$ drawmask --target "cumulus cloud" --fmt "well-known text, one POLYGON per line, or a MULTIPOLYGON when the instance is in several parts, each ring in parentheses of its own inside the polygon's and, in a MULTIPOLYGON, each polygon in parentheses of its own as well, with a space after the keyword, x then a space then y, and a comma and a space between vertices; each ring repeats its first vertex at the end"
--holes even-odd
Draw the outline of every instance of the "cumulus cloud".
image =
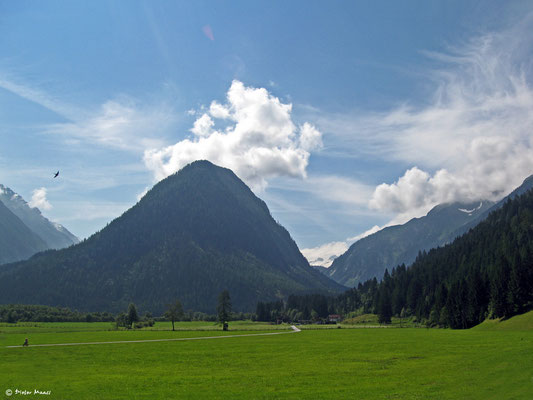
POLYGON ((214 121, 210 117, 208 114, 204 114, 194 122, 194 126, 191 130, 191 132, 200 137, 207 137, 212 133, 212 129, 214 125, 214 121))
MULTIPOLYGON (((473 186, 468 179, 463 176, 451 173, 444 169, 439 170, 432 176, 416 167, 413 167, 405 172, 405 174, 392 184, 381 184, 375 190, 370 203, 371 207, 377 209, 386 209, 398 213, 403 213, 410 210, 414 210, 442 203, 446 203, 456 201, 470 201, 478 199, 481 196, 479 188, 473 186)), ((490 193, 484 192, 484 198, 497 197, 500 192, 490 193)))
POLYGON ((32 208, 38 208, 42 210, 48 210, 52 209, 52 205, 50 203, 47 199, 47 189, 43 187, 33 190, 32 197, 28 205, 32 208))
POLYGON ((301 132, 299 141, 301 148, 310 151, 314 149, 322 147, 322 141, 321 134, 314 126, 307 122, 300 126, 300 132, 301 132))
POLYGON ((196 120, 192 129, 194 136, 170 146, 148 150, 144 154, 145 165, 153 172, 156 180, 160 180, 177 171, 190 162, 201 159, 207 159, 218 165, 230 168, 242 179, 254 188, 260 190, 266 188, 268 178, 283 176, 305 178, 310 152, 321 146, 321 134, 313 125, 306 123, 298 127, 293 122, 291 117, 292 105, 283 103, 264 88, 247 87, 239 81, 233 81, 227 93, 227 101, 224 105, 213 101, 209 108, 209 113, 204 113, 196 120), (217 122, 224 126, 217 129, 217 122))
POLYGON ((352 238, 306 250, 314 258, 326 259, 331 255, 330 248, 343 249, 338 243, 350 243, 387 226, 402 224, 413 218, 424 215, 437 204, 458 201, 468 202, 499 199, 522 183, 523 179, 533 173, 533 109, 532 64, 533 43, 529 39, 533 30, 533 16, 529 15, 506 31, 488 33, 475 37, 458 47, 448 48, 447 53, 426 53, 439 67, 433 71, 426 71, 426 76, 435 83, 433 95, 421 106, 404 104, 385 112, 369 112, 362 114, 321 116, 313 120, 329 135, 324 154, 346 157, 368 157, 410 165, 395 181, 379 184, 367 198, 369 209, 382 213, 393 213, 389 222, 352 238))
POLYGON ((210 106, 209 108, 209 112, 214 118, 221 119, 225 119, 230 118, 230 110, 224 106, 215 101, 213 101, 210 106))
POLYGON ((496 200, 516 187, 528 176, 533 173, 533 89, 531 85, 531 64, 528 60, 533 48, 528 38, 533 30, 533 19, 529 17, 507 32, 487 34, 472 40, 462 48, 451 49, 450 54, 427 54, 448 67, 434 73, 433 77, 438 83, 431 104, 421 108, 404 106, 376 118, 374 128, 379 138, 389 138, 388 146, 379 147, 383 155, 417 165, 410 168, 394 183, 378 185, 370 201, 370 206, 379 210, 393 211, 406 216, 422 215, 436 204, 454 201, 496 200))

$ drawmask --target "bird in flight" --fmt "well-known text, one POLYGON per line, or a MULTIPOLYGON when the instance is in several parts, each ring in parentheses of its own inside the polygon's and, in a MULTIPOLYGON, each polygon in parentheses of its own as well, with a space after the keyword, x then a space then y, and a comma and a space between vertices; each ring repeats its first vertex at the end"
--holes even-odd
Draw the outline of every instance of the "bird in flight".
POLYGON ((59 174, 59 170, 54 174, 54 178, 57 178, 59 174))

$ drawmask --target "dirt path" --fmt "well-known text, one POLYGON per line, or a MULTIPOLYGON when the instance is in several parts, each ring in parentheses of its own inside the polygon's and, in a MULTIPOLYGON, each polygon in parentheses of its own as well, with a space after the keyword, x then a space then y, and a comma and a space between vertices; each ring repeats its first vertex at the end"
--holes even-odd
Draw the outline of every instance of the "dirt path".
MULTIPOLYGON (((133 340, 129 341, 119 341, 97 342, 75 343, 67 343, 45 344, 30 345, 26 347, 42 347, 65 346, 93 345, 112 344, 138 343, 157 342, 180 341, 202 340, 213 339, 217 339, 241 337, 262 336, 269 336, 274 335, 289 334, 301 332, 302 331, 293 325, 291 326, 292 330, 291 331, 275 332, 265 333, 249 334, 233 335, 221 336, 199 337, 184 338, 162 339, 133 340)), ((24 346, 18 345, 16 346, 6 346, 6 348, 21 348, 24 346)))

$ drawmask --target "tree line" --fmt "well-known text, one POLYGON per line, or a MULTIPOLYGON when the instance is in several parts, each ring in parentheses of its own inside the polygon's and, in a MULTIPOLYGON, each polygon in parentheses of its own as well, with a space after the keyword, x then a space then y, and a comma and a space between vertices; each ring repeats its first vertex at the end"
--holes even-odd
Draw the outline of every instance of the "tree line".
POLYGON ((172 330, 175 330, 175 322, 182 321, 208 321, 219 322, 227 331, 229 321, 238 320, 255 319, 255 315, 248 313, 233 313, 231 299, 228 289, 219 293, 216 314, 210 314, 189 311, 185 312, 180 301, 176 300, 167 306, 165 313, 159 317, 153 317, 150 312, 140 315, 135 304, 131 302, 126 311, 114 315, 108 312, 100 313, 82 313, 65 308, 54 307, 43 305, 24 305, 18 304, 0 305, 0 322, 12 323, 23 322, 114 322, 116 327, 130 329, 135 328, 152 327, 156 321, 166 320, 172 322, 172 330))
POLYGON ((425 252, 420 252, 414 263, 408 268, 404 265, 400 265, 385 273, 380 283, 375 277, 340 295, 332 297, 318 295, 290 296, 286 302, 258 303, 256 312, 258 321, 292 321, 303 319, 324 318, 327 314, 370 313, 378 314, 380 323, 390 323, 392 316, 403 317, 413 317, 429 326, 437 326, 463 329, 475 326, 487 318, 507 318, 533 309, 533 190, 506 202, 501 209, 491 213, 487 219, 451 244, 425 252))
POLYGON ((21 322, 110 322, 115 320, 115 316, 107 312, 83 312, 73 311, 68 308, 39 305, 8 304, 6 305, 0 305, 0 322, 12 323, 21 322))
MULTIPOLYGON (((223 324, 233 319, 256 319, 260 321, 280 321, 317 320, 326 318, 329 314, 370 313, 378 314, 380 323, 389 323, 392 317, 413 317, 429 326, 438 326, 456 328, 469 328, 488 318, 506 318, 533 309, 533 190, 506 202, 500 209, 491 213, 487 219, 449 245, 426 252, 421 252, 411 266, 400 265, 385 273, 381 281, 373 278, 337 296, 315 295, 290 295, 286 301, 258 302, 255 314, 232 313, 229 292, 225 291, 219 295, 217 313, 209 314, 183 311, 183 307, 174 303, 175 311, 168 309, 165 315, 168 320, 204 320, 218 321, 223 324)), ((64 308, 24 305, 0 305, 0 322, 30 321, 110 321, 119 319, 121 326, 133 325, 131 310, 115 316, 109 313, 82 313, 64 308)))

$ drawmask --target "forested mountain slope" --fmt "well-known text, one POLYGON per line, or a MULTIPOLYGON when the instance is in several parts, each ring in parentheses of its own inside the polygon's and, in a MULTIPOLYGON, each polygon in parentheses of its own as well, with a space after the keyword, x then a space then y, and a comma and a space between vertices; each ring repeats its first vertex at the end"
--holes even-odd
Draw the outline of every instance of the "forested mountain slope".
POLYGON ((403 265, 393 269, 391 274, 386 272, 380 284, 375 278, 347 292, 338 299, 339 304, 351 303, 382 315, 399 314, 404 310, 405 315, 414 315, 431 323, 458 328, 466 328, 476 325, 489 317, 508 317, 533 309, 533 189, 524 194, 507 201, 473 229, 450 244, 423 254, 408 268, 403 265))
POLYGON ((533 176, 530 176, 515 190, 496 204, 490 201, 484 201, 467 204, 463 203, 444 204, 436 206, 424 217, 411 219, 407 224, 388 227, 356 242, 342 255, 335 260, 330 268, 323 272, 336 281, 346 286, 354 286, 374 277, 381 279, 386 268, 390 269, 396 265, 403 264, 409 265, 415 260, 419 252, 428 250, 450 243, 456 238, 467 232, 485 219, 492 212, 501 208, 506 201, 522 194, 533 188, 533 176))
POLYGON ((458 236, 457 230, 468 224, 480 222, 477 217, 493 206, 492 202, 485 201, 473 203, 455 203, 436 206, 425 217, 415 218, 405 224, 388 227, 356 242, 343 254, 334 260, 333 264, 324 272, 332 279, 346 286, 354 286, 374 277, 381 278, 386 268, 391 268, 399 264, 410 264, 415 260, 419 252, 440 246, 450 242, 458 236))
POLYGON ((9 265, 0 276, 0 303, 25 303, 68 306, 79 310, 106 311, 123 310, 129 302, 135 302, 141 310, 159 313, 173 300, 179 299, 185 308, 199 311, 214 312, 218 294, 226 288, 230 291, 234 309, 240 311, 253 311, 258 300, 273 300, 285 297, 292 293, 305 293, 311 291, 330 293, 341 291, 342 287, 311 268, 286 230, 272 218, 266 205, 230 170, 218 167, 206 161, 196 161, 156 185, 137 204, 96 234, 79 244, 63 250, 42 253, 25 262, 9 265))

